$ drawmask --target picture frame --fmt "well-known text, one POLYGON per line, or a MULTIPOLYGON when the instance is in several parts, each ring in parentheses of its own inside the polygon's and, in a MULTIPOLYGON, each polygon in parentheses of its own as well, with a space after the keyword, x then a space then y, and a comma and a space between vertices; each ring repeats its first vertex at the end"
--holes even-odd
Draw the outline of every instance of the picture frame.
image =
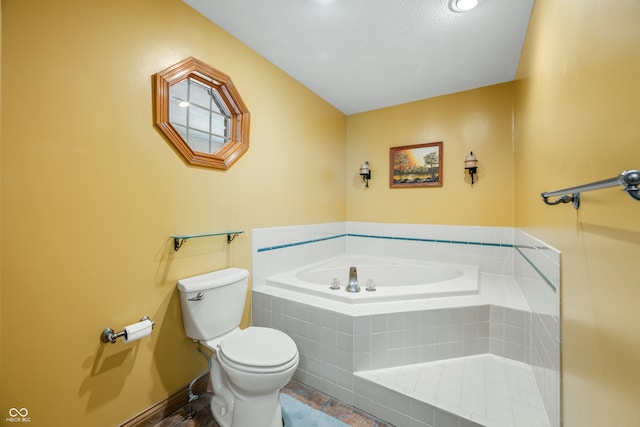
POLYGON ((441 187, 443 184, 443 141, 438 142, 434 142, 394 147, 390 147, 389 174, 389 183, 391 188, 418 187, 441 187))

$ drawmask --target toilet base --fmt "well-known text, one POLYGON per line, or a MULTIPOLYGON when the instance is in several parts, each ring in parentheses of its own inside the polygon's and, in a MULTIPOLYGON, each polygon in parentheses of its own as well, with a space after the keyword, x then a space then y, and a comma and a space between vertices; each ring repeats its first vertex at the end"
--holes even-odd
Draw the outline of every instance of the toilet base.
POLYGON ((281 408, 279 400, 279 390, 270 394, 246 400, 240 397, 236 396, 233 407, 229 407, 227 402, 213 395, 211 402, 211 407, 212 413, 217 423, 222 427, 283 427, 281 408))
POLYGON ((211 410, 215 420, 222 427, 231 427, 232 418, 233 412, 233 408, 229 408, 225 402, 213 395, 211 402, 211 410))

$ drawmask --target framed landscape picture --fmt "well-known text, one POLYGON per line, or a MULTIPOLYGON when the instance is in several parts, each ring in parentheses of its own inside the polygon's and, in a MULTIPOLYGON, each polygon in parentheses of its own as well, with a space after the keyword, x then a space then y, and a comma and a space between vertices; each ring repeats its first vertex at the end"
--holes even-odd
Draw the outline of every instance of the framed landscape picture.
POLYGON ((390 178, 389 176, 390 187, 438 187, 443 185, 443 142, 434 142, 421 144, 396 147, 390 148, 390 178))

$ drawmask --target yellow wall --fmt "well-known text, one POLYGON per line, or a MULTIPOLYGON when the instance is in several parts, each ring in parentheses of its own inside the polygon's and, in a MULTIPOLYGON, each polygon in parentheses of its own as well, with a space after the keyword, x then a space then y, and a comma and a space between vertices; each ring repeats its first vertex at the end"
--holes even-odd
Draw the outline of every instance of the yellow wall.
POLYGON ((184 386, 207 366, 184 333, 175 284, 177 279, 229 266, 251 268, 251 228, 259 227, 345 221, 345 167, 346 117, 179 0, 151 0, 92 2, 81 0, 2 0, 2 105, 1 154, 2 233, 1 294, 2 359, 0 409, 3 420, 11 407, 28 408, 33 426, 69 425, 113 426, 184 386), (191 55, 230 75, 252 115, 250 149, 228 172, 189 166, 154 127, 152 112, 151 75, 191 55), (158 323, 151 337, 128 345, 99 343, 99 335, 106 326, 118 329, 147 314, 158 323), (228 229, 246 230, 228 248, 223 237, 191 240, 176 254, 171 247, 170 234, 220 231, 228 229))
POLYGON ((519 70, 518 81, 346 117, 178 0, 113 1, 99 4, 78 0, 2 0, 2 94, 0 132, 2 249, 1 286, 0 414, 12 407, 28 407, 33 425, 115 425, 181 387, 206 367, 183 332, 175 284, 178 278, 232 265, 251 268, 251 228, 351 220, 356 221, 517 226, 563 251, 563 390, 565 426, 640 426, 640 331, 640 289, 637 278, 640 204, 615 189, 583 194, 583 208, 543 205, 538 193, 613 176, 625 168, 640 168, 638 101, 640 97, 640 1, 537 0, 519 70), (151 74, 192 55, 230 75, 251 112, 251 149, 227 172, 188 166, 152 125, 151 74), (389 146, 444 141, 444 188, 390 189, 388 182, 389 146), (152 337, 130 345, 102 345, 97 338, 104 327, 121 328, 146 313, 158 323, 152 337), (178 254, 171 250, 169 234, 223 230, 231 227, 247 231, 228 247, 222 238, 193 239, 178 254), (464 156, 472 149, 479 156, 479 179, 473 187, 463 168, 464 156), (364 189, 356 170, 367 159, 374 173, 370 188, 364 189), (515 160, 512 143, 515 93, 515 160))
MULTIPOLYGON (((0 2, 0 82, 2 81, 2 54, 1 56, 2 48, 2 6, 0 2)), ((2 103, 0 102, 0 165, 2 164, 2 103)), ((0 324, 0 380, 2 377, 2 357, 3 351, 2 328, 0 324)), ((2 193, 2 174, 0 170, 0 231, 1 233, 2 215, 2 206, 3 202, 2 193)), ((2 279, 1 281, 2 273, 2 262, 0 262, 0 323, 2 320, 2 279)), ((2 239, 0 236, 0 261, 2 258, 2 239)), ((0 101, 2 101, 2 86, 0 83, 0 101)))
POLYGON ((640 2, 636 0, 605 2, 598 0, 536 0, 533 15, 520 64, 516 86, 515 163, 516 192, 515 207, 516 225, 562 251, 562 367, 564 422, 565 427, 640 426, 640 327, 638 259, 640 254, 640 204, 627 196, 618 188, 582 193, 582 207, 576 212, 570 205, 546 206, 540 201, 539 192, 556 190, 615 176, 623 170, 640 168, 640 83, 640 2))
POLYGON ((349 116, 347 120, 347 216, 350 221, 498 226, 513 226, 513 152, 512 147, 513 83, 506 83, 349 116), (443 141, 443 187, 389 188, 389 147, 409 145, 443 141), (471 150, 478 156, 478 174, 472 187, 470 177, 464 168, 464 160, 471 150), (365 188, 358 173, 358 167, 365 161, 369 161, 373 173, 369 188, 365 188))

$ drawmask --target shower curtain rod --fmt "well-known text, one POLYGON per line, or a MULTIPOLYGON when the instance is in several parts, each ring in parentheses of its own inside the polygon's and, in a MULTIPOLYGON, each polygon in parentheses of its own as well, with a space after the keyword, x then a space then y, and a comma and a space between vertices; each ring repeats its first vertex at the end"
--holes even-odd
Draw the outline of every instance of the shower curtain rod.
POLYGON ((560 190, 549 192, 545 192, 541 193, 544 203, 551 205, 556 205, 560 203, 567 203, 572 202, 574 208, 578 209, 580 204, 580 193, 583 192, 613 187, 619 185, 624 186, 623 190, 633 198, 640 201, 640 190, 637 185, 640 185, 640 170, 624 170, 619 176, 591 183, 560 190), (548 198, 560 196, 558 199, 552 201, 548 198))

